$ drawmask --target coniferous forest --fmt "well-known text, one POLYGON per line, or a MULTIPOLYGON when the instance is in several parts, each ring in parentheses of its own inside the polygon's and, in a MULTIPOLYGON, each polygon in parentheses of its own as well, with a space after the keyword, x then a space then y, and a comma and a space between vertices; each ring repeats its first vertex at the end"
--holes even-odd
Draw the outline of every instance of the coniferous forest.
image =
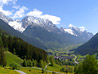
POLYGON ((38 63, 40 60, 47 61, 47 53, 43 50, 39 48, 33 46, 23 41, 22 39, 14 37, 9 35, 3 31, 0 30, 0 60, 2 60, 0 63, 2 65, 6 65, 6 58, 5 60, 4 56, 5 58, 4 51, 9 51, 23 59, 32 60, 32 59, 37 60, 38 63))

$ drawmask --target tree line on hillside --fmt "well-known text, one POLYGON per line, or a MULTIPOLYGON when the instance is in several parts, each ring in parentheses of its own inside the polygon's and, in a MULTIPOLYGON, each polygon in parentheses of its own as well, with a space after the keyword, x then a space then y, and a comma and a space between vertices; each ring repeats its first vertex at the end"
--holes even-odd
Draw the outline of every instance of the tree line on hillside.
POLYGON ((39 48, 33 46, 23 41, 22 39, 11 36, 4 32, 0 30, 0 53, 3 53, 1 54, 0 55, 0 59, 1 61, 4 56, 4 51, 8 51, 7 50, 18 56, 23 59, 32 60, 33 59, 37 61, 38 63, 40 60, 47 61, 47 53, 43 50, 39 48))

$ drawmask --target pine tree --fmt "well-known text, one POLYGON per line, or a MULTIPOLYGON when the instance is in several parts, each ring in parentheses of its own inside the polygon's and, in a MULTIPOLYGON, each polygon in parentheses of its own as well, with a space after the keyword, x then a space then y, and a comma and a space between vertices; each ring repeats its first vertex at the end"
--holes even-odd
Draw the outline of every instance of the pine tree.
POLYGON ((24 59, 23 64, 24 67, 27 67, 27 63, 26 59, 24 59))
POLYGON ((54 60, 53 56, 50 56, 50 59, 49 59, 52 67, 54 64, 54 60))
POLYGON ((6 66, 6 60, 4 50, 3 48, 0 48, 0 65, 5 66, 6 66))

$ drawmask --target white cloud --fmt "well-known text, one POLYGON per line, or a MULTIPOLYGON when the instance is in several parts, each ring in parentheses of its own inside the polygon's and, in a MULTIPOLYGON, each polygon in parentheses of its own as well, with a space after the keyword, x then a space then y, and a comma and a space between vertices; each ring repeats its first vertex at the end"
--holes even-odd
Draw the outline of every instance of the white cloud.
POLYGON ((29 12, 29 13, 26 14, 29 16, 39 17, 44 13, 36 9, 33 9, 35 10, 29 12))
POLYGON ((13 8, 18 9, 20 8, 20 5, 14 5, 13 8))
POLYGON ((24 6, 23 5, 20 9, 19 7, 19 10, 15 12, 13 16, 11 17, 14 19, 23 17, 25 14, 24 15, 25 10, 28 10, 28 8, 24 6))
POLYGON ((43 12, 36 9, 34 9, 34 10, 29 12, 28 14, 27 12, 27 16, 31 16, 40 17, 41 18, 50 20, 50 21, 54 23, 52 24, 61 24, 59 23, 61 19, 60 18, 60 17, 55 16, 47 14, 44 15, 43 12))
POLYGON ((9 16, 13 13, 11 11, 5 10, 3 8, 4 5, 8 5, 10 3, 11 4, 15 4, 17 0, 0 0, 0 12, 1 12, 7 16, 9 16))
POLYGON ((18 1, 16 0, 0 0, 0 5, 2 8, 4 4, 5 5, 6 3, 6 5, 10 3, 14 4, 18 1))
POLYGON ((1 12, 7 16, 13 15, 12 14, 12 12, 7 10, 3 10, 0 6, 0 12, 1 12))

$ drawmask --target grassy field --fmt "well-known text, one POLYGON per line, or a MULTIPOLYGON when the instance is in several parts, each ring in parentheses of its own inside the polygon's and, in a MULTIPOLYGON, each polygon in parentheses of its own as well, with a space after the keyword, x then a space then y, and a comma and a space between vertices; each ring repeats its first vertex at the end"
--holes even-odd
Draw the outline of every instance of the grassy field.
MULTIPOLYGON (((38 69, 30 68, 21 68, 20 70, 28 74, 52 74, 52 72, 49 72, 41 73, 42 71, 38 69)), ((73 73, 67 73, 70 74, 75 74, 73 73)), ((58 72, 57 74, 59 74, 58 72)), ((60 71, 60 73, 61 73, 61 72, 60 71)), ((62 73, 63 73, 63 72, 62 71, 62 73)))
POLYGON ((50 72, 45 73, 47 72, 44 73, 41 73, 42 71, 38 69, 30 68, 21 68, 20 70, 28 74, 53 74, 50 72))
POLYGON ((8 66, 13 63, 18 64, 16 65, 20 65, 23 61, 23 60, 10 52, 6 51, 5 53, 6 57, 6 61, 8 66))
POLYGON ((64 67, 65 66, 59 66, 61 65, 54 64, 54 66, 48 66, 47 69, 51 71, 53 71, 60 72, 60 69, 64 67))
POLYGON ((2 67, 0 67, 0 74, 21 74, 17 72, 9 69, 6 69, 2 67))
MULTIPOLYGON (((54 64, 53 68, 52 66, 48 66, 47 68, 48 70, 56 72, 60 72, 60 69, 64 67, 66 67, 66 66, 62 66, 55 64, 54 64)), ((73 69, 75 68, 72 66, 68 66, 69 67, 73 69)))
MULTIPOLYGON (((24 67, 20 69, 22 71, 28 74, 52 74, 52 72, 50 72, 40 73, 43 72, 39 69, 31 68, 26 68, 24 67)), ((47 69, 48 70, 50 71, 63 73, 65 72, 60 72, 60 69, 66 66, 62 66, 55 64, 54 64, 53 68, 52 66, 48 66, 47 69)), ((67 66, 73 68, 75 67, 72 66, 67 66)), ((75 74, 73 73, 67 73, 70 74, 75 74)), ((58 74, 59 74, 60 73, 58 73, 58 74)))

